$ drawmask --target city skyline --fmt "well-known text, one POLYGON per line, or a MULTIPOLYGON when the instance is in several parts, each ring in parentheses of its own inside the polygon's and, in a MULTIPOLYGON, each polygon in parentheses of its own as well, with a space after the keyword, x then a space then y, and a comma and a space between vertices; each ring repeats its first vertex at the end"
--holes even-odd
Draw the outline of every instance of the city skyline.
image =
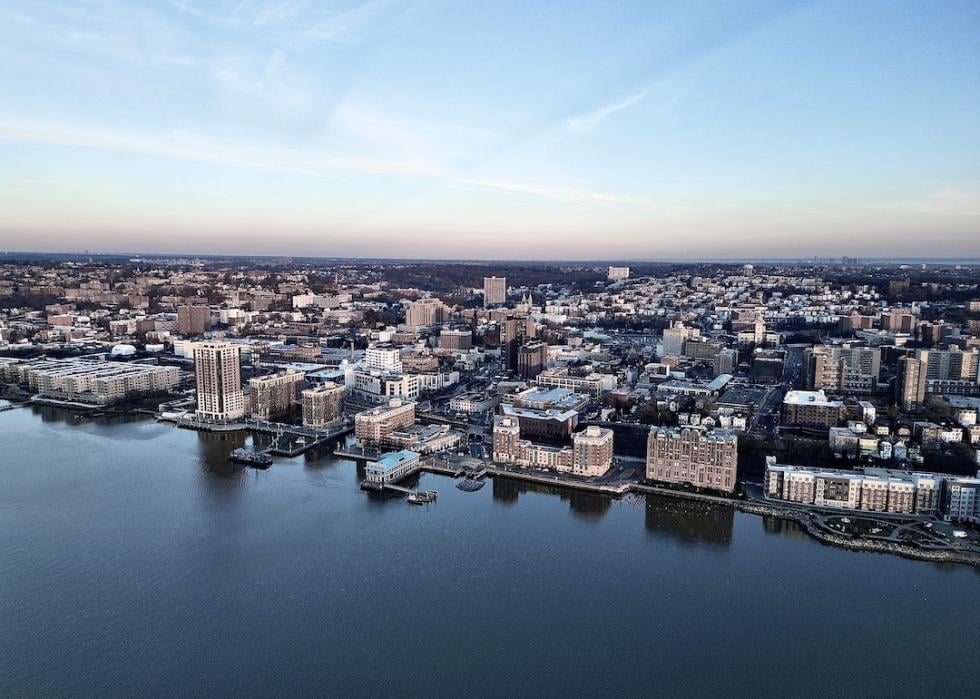
POLYGON ((610 7, 506 4, 464 10, 444 2, 169 2, 151 3, 92 2, 78 5, 14 1, 0 11, 0 60, 17 69, 0 74, 0 248, 9 250, 118 252, 456 259, 664 260, 841 257, 978 257, 980 224, 980 51, 975 40, 980 10, 974 3, 867 3, 639 4, 610 7))

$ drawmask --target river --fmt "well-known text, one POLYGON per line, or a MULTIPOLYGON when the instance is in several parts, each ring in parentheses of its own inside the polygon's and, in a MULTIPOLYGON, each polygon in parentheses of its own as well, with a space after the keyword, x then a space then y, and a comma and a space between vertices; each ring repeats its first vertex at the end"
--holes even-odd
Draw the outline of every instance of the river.
POLYGON ((975 696, 980 577, 973 568, 833 548, 812 540, 793 524, 676 499, 632 496, 622 500, 497 480, 475 493, 460 492, 446 476, 422 475, 420 485, 440 491, 437 503, 423 507, 360 491, 357 465, 324 452, 278 461, 267 471, 228 468, 226 454, 246 441, 240 434, 218 436, 182 430, 148 420, 75 421, 67 411, 36 407, 0 413, 0 695, 358 695, 582 696, 589 695, 975 696))

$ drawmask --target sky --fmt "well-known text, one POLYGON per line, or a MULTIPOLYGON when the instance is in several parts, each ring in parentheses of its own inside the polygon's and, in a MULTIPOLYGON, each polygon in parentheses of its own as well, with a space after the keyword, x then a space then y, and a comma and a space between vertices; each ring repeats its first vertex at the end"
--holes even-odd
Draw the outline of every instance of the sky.
POLYGON ((801 2, 498 0, 3 0, 0 4, 0 250, 189 253, 480 259, 749 259, 846 256, 980 258, 980 1, 801 2))

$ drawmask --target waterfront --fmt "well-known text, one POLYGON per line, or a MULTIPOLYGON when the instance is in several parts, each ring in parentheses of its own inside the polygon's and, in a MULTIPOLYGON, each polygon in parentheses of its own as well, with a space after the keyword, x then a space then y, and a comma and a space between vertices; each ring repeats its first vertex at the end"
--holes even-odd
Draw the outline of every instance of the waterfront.
POLYGON ((419 485, 440 491, 438 503, 424 508, 361 492, 356 465, 321 451, 278 461, 267 471, 230 469, 225 458, 243 437, 181 430, 146 419, 75 422, 67 411, 37 407, 0 412, 0 693, 14 694, 408 694, 597 694, 972 695, 979 574, 971 568, 833 548, 810 539, 797 525, 686 500, 634 495, 619 501, 591 493, 547 490, 501 479, 474 493, 459 492, 448 478, 423 474, 419 485))

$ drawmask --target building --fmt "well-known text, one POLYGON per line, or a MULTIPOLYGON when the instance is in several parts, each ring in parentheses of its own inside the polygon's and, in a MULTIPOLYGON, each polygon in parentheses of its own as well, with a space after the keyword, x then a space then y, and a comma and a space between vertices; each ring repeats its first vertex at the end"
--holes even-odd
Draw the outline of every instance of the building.
POLYGON ((603 475, 611 468, 613 457, 613 433, 611 429, 590 425, 584 430, 572 435, 573 463, 572 473, 589 477, 603 475))
POLYGON ((535 377, 535 381, 539 386, 564 389, 596 398, 600 397, 603 391, 614 390, 618 383, 615 375, 592 372, 585 374, 574 374, 566 366, 561 368, 545 370, 535 377))
POLYGON ((550 409, 542 410, 516 407, 509 404, 501 404, 500 408, 502 415, 511 418, 520 426, 522 438, 539 440, 554 443, 563 443, 569 438, 577 426, 579 414, 574 410, 562 410, 550 409))
POLYGON ((223 422, 241 419, 245 414, 245 400, 241 382, 239 347, 229 342, 200 342, 194 346, 194 357, 197 392, 197 407, 196 414, 198 418, 207 421, 223 422))
POLYGON ((410 401, 414 401, 419 397, 420 389, 419 375, 384 372, 376 370, 372 371, 354 370, 347 384, 352 394, 372 402, 383 402, 389 398, 395 397, 410 401))
POLYGON ((521 427, 517 420, 510 416, 495 416, 493 432, 493 462, 530 468, 551 470, 586 477, 600 476, 611 468, 613 455, 613 433, 611 429, 592 426, 571 436, 571 445, 555 446, 537 443, 521 436, 521 427))
POLYGON ((723 431, 710 432, 702 428, 676 428, 654 427, 649 433, 647 445, 646 478, 652 480, 677 484, 685 484, 732 493, 735 488, 737 472, 737 436, 723 431))
POLYGON ((501 322, 499 336, 500 351, 504 368, 512 372, 518 371, 519 349, 527 334, 527 323, 520 319, 508 319, 501 322))
POLYGON ((630 270, 629 266, 609 266, 607 274, 607 279, 612 282, 622 281, 629 278, 630 270))
POLYGON ((368 369, 372 370, 392 372, 401 372, 403 368, 399 349, 391 347, 377 346, 367 348, 365 355, 365 363, 368 369))
POLYGON ((520 346, 518 350, 517 364, 518 374, 523 380, 530 380, 535 378, 544 370, 547 365, 548 353, 548 347, 545 343, 538 341, 533 341, 520 346))
POLYGON ((448 321, 450 312, 449 308, 437 298, 424 298, 410 304, 406 311, 406 324, 413 327, 439 325, 448 321))
MULTIPOLYGON (((909 334, 915 330, 916 320, 910 309, 892 309, 882 314, 882 329, 888 332, 909 334)), ((909 281, 905 280, 906 289, 909 281)))
POLYGON ((946 518, 954 521, 963 522, 980 523, 980 478, 950 478, 946 483, 943 512, 946 518))
POLYGON ((409 475, 420 468, 420 454, 407 450, 385 453, 375 462, 369 462, 365 468, 366 481, 376 485, 381 485, 397 481, 409 475))
POLYGON ((394 448, 407 449, 423 455, 458 448, 465 438, 465 433, 450 429, 449 425, 413 425, 413 426, 393 431, 386 436, 385 444, 394 448))
POLYGON ((459 413, 486 413, 491 411, 497 407, 500 403, 500 397, 486 393, 470 391, 457 395, 450 400, 449 406, 451 411, 459 413))
POLYGON ((980 391, 977 380, 980 353, 975 349, 969 352, 963 352, 957 346, 948 350, 916 350, 913 354, 900 359, 897 402, 902 409, 908 411, 916 411, 922 407, 928 395, 977 395, 980 391))
POLYGON ((186 336, 190 336, 201 335, 211 328, 211 313, 209 307, 205 305, 186 305, 177 307, 177 329, 179 334, 186 336))
POLYGON ((831 401, 822 390, 817 391, 790 391, 786 393, 783 402, 783 419, 785 424, 790 425, 830 428, 838 425, 844 417, 844 405, 842 401, 831 401))
POLYGON ((370 444, 377 444, 384 443, 388 435, 401 428, 407 428, 415 424, 415 414, 416 404, 412 402, 403 402, 398 399, 391 399, 387 405, 369 409, 355 415, 355 438, 370 444))
POLYGON ((305 383, 305 376, 301 371, 287 370, 269 375, 249 379, 249 413, 254 419, 268 421, 277 421, 289 418, 300 400, 301 393, 305 383))
POLYGON ((879 380, 881 351, 880 347, 851 346, 846 344, 842 346, 818 345, 806 351, 803 365, 805 381, 811 390, 823 390, 851 395, 873 393, 879 380))
POLYGON ((345 392, 344 387, 333 382, 328 382, 314 387, 303 390, 301 394, 302 404, 303 425, 316 429, 324 429, 343 421, 343 399, 345 392))
POLYGON ((439 344, 442 349, 454 351, 469 351, 472 347, 472 331, 468 329, 447 329, 441 331, 439 337, 439 344))
POLYGON ((5 369, 3 378, 12 382, 26 385, 43 397, 102 405, 172 390, 180 381, 180 371, 176 368, 130 362, 108 361, 94 361, 86 359, 40 359, 23 362, 13 361, 5 369))
POLYGON ((776 464, 774 457, 768 457, 763 491, 767 497, 828 508, 908 514, 935 514, 940 511, 941 494, 949 476, 875 468, 847 470, 812 468, 776 464))
POLYGON ((678 322, 674 322, 671 326, 663 331, 662 338, 662 351, 661 356, 682 356, 684 351, 685 344, 688 339, 698 336, 698 331, 690 329, 678 322))
POLYGON ((500 305, 506 303, 507 289, 505 277, 500 277, 492 276, 490 277, 484 277, 483 281, 484 299, 484 306, 488 307, 500 305))

